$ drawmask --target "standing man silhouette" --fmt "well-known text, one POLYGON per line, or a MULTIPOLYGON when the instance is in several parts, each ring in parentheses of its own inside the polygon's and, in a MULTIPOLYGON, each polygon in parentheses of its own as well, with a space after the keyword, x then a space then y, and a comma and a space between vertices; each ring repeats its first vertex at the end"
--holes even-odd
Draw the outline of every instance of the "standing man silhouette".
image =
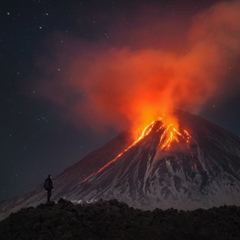
POLYGON ((51 194, 53 187, 52 179, 50 174, 49 174, 47 179, 46 179, 44 183, 44 187, 47 192, 47 202, 50 202, 51 194))

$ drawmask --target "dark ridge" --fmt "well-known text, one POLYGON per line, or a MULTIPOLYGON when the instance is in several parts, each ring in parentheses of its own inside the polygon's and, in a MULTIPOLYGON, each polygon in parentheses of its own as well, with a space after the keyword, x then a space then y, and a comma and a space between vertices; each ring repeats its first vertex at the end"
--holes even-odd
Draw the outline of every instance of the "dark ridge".
POLYGON ((198 209, 193 211, 180 211, 173 209, 164 210, 156 209, 153 211, 144 211, 132 208, 125 204, 116 200, 102 201, 93 204, 75 205, 61 198, 56 205, 53 201, 47 204, 41 204, 35 208, 31 207, 23 209, 16 213, 12 214, 6 219, 0 223, 0 235, 1 240, 10 240, 16 239, 20 240, 27 239, 40 239, 44 240, 53 239, 70 239, 72 240, 87 239, 159 239, 164 240, 169 239, 173 240, 192 239, 196 240, 209 239, 225 240, 240 239, 240 207, 232 206, 224 206, 207 210, 198 209))

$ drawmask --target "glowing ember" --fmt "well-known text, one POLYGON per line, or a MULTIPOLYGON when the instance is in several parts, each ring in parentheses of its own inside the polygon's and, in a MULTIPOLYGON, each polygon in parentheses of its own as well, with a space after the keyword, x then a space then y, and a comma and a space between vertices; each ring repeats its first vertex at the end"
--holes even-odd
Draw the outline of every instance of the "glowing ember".
MULTIPOLYGON (((178 143, 179 143, 179 139, 185 140, 186 145, 189 147, 190 139, 191 137, 187 131, 185 129, 182 134, 178 131, 177 131, 173 124, 169 124, 168 126, 163 122, 161 118, 160 117, 158 121, 161 121, 161 124, 159 128, 157 128, 156 132, 157 132, 162 129, 164 129, 163 134, 162 132, 161 137, 158 146, 162 151, 165 151, 170 149, 171 145, 174 141, 178 143)), ((105 169, 110 165, 115 162, 125 153, 131 148, 148 135, 153 130, 154 126, 156 126, 157 121, 153 121, 153 122, 146 127, 145 128, 142 133, 141 136, 128 147, 125 149, 112 160, 105 165, 97 171, 92 174, 82 181, 82 183, 86 182, 87 181, 91 178, 105 169)))
POLYGON ((194 167, 196 172, 197 170, 197 166, 195 162, 194 167))

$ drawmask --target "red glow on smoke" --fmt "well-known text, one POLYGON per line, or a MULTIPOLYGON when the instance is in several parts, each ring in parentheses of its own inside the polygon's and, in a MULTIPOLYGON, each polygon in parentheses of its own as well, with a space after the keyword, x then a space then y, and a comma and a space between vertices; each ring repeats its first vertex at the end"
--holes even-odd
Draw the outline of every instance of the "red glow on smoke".
MULTIPOLYGON (((176 108, 182 108, 194 112, 199 111, 203 105, 212 98, 232 89, 228 86, 237 86, 228 77, 230 67, 234 65, 240 53, 240 1, 230 1, 219 3, 193 16, 179 11, 178 15, 166 14, 161 19, 157 14, 155 18, 142 10, 137 14, 132 14, 134 28, 121 27, 118 20, 114 21, 107 41, 100 40, 93 43, 79 40, 67 40, 64 46, 55 47, 56 51, 55 57, 56 61, 55 66, 47 61, 43 65, 47 71, 44 89, 46 95, 62 107, 63 112, 68 112, 72 117, 68 119, 78 126, 82 124, 82 119, 89 125, 98 129, 111 126, 121 130, 131 126, 135 141, 141 135, 142 129, 159 116, 163 118, 167 125, 173 124, 174 128, 169 141, 176 140, 179 132, 177 119, 172 115, 176 108), (113 32, 118 27, 118 31, 113 32)), ((169 9, 169 13, 173 10, 169 9)))

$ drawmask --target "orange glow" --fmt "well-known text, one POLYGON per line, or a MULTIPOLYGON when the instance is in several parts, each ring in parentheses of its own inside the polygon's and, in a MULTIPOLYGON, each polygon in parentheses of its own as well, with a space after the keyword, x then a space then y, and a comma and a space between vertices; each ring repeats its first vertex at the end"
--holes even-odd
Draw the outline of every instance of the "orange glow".
MULTIPOLYGON (((66 35, 53 34, 49 42, 46 40, 47 45, 53 56, 49 59, 56 62, 49 62, 48 55, 38 60, 43 71, 42 94, 61 106, 64 121, 69 121, 82 130, 86 126, 90 126, 95 131, 100 131, 110 127, 121 130, 131 127, 135 141, 147 124, 161 116, 167 125, 173 124, 178 132, 177 121, 173 119, 172 114, 176 108, 181 108, 196 114, 205 104, 222 95, 232 95, 232 90, 239 89, 239 83, 233 76, 234 71, 238 71, 238 62, 240 51, 240 21, 235 20, 240 16, 240 1, 223 1, 212 5, 207 9, 196 11, 189 11, 189 14, 176 14, 173 19, 172 14, 165 14, 159 18, 160 14, 154 17, 151 11, 146 10, 131 15, 132 22, 136 23, 136 26, 128 28, 126 24, 121 31, 116 30, 116 21, 108 30, 112 40, 107 43, 104 38, 90 41, 72 38, 68 35, 64 41, 64 47, 58 40, 66 35), (61 72, 56 70, 62 65, 61 72)), ((162 6, 158 8, 154 7, 154 12, 163 11, 162 6)), ((175 12, 169 6, 164 11, 175 12)), ((174 136, 178 133, 173 132, 172 137, 176 140, 174 136)))
MULTIPOLYGON (((178 131, 173 126, 173 124, 169 124, 167 127, 160 117, 158 121, 161 121, 162 124, 160 126, 156 131, 156 134, 160 129, 164 128, 163 134, 162 132, 158 147, 159 146, 161 150, 169 150, 173 141, 179 143, 179 137, 186 140, 186 144, 188 144, 191 137, 190 136, 186 130, 184 130, 185 136, 178 131)), ((133 142, 130 146, 125 149, 112 160, 106 164, 101 168, 97 171, 86 178, 81 182, 83 183, 87 181, 91 178, 99 173, 115 162, 125 153, 131 148, 136 145, 136 144, 147 136, 153 129, 156 123, 156 121, 154 121, 143 129, 141 136, 137 138, 137 140, 133 142)))
POLYGON ((182 134, 180 134, 174 127, 173 130, 175 132, 180 136, 182 136, 182 134))
POLYGON ((184 139, 186 143, 189 143, 189 138, 190 136, 189 133, 186 137, 173 127, 173 124, 171 124, 167 126, 160 139, 159 145, 162 150, 169 150, 171 145, 174 141, 178 143, 179 143, 179 138, 184 139))
POLYGON ((145 128, 142 133, 141 136, 133 143, 136 143, 146 136, 150 133, 154 125, 154 120, 151 124, 146 127, 145 128))

